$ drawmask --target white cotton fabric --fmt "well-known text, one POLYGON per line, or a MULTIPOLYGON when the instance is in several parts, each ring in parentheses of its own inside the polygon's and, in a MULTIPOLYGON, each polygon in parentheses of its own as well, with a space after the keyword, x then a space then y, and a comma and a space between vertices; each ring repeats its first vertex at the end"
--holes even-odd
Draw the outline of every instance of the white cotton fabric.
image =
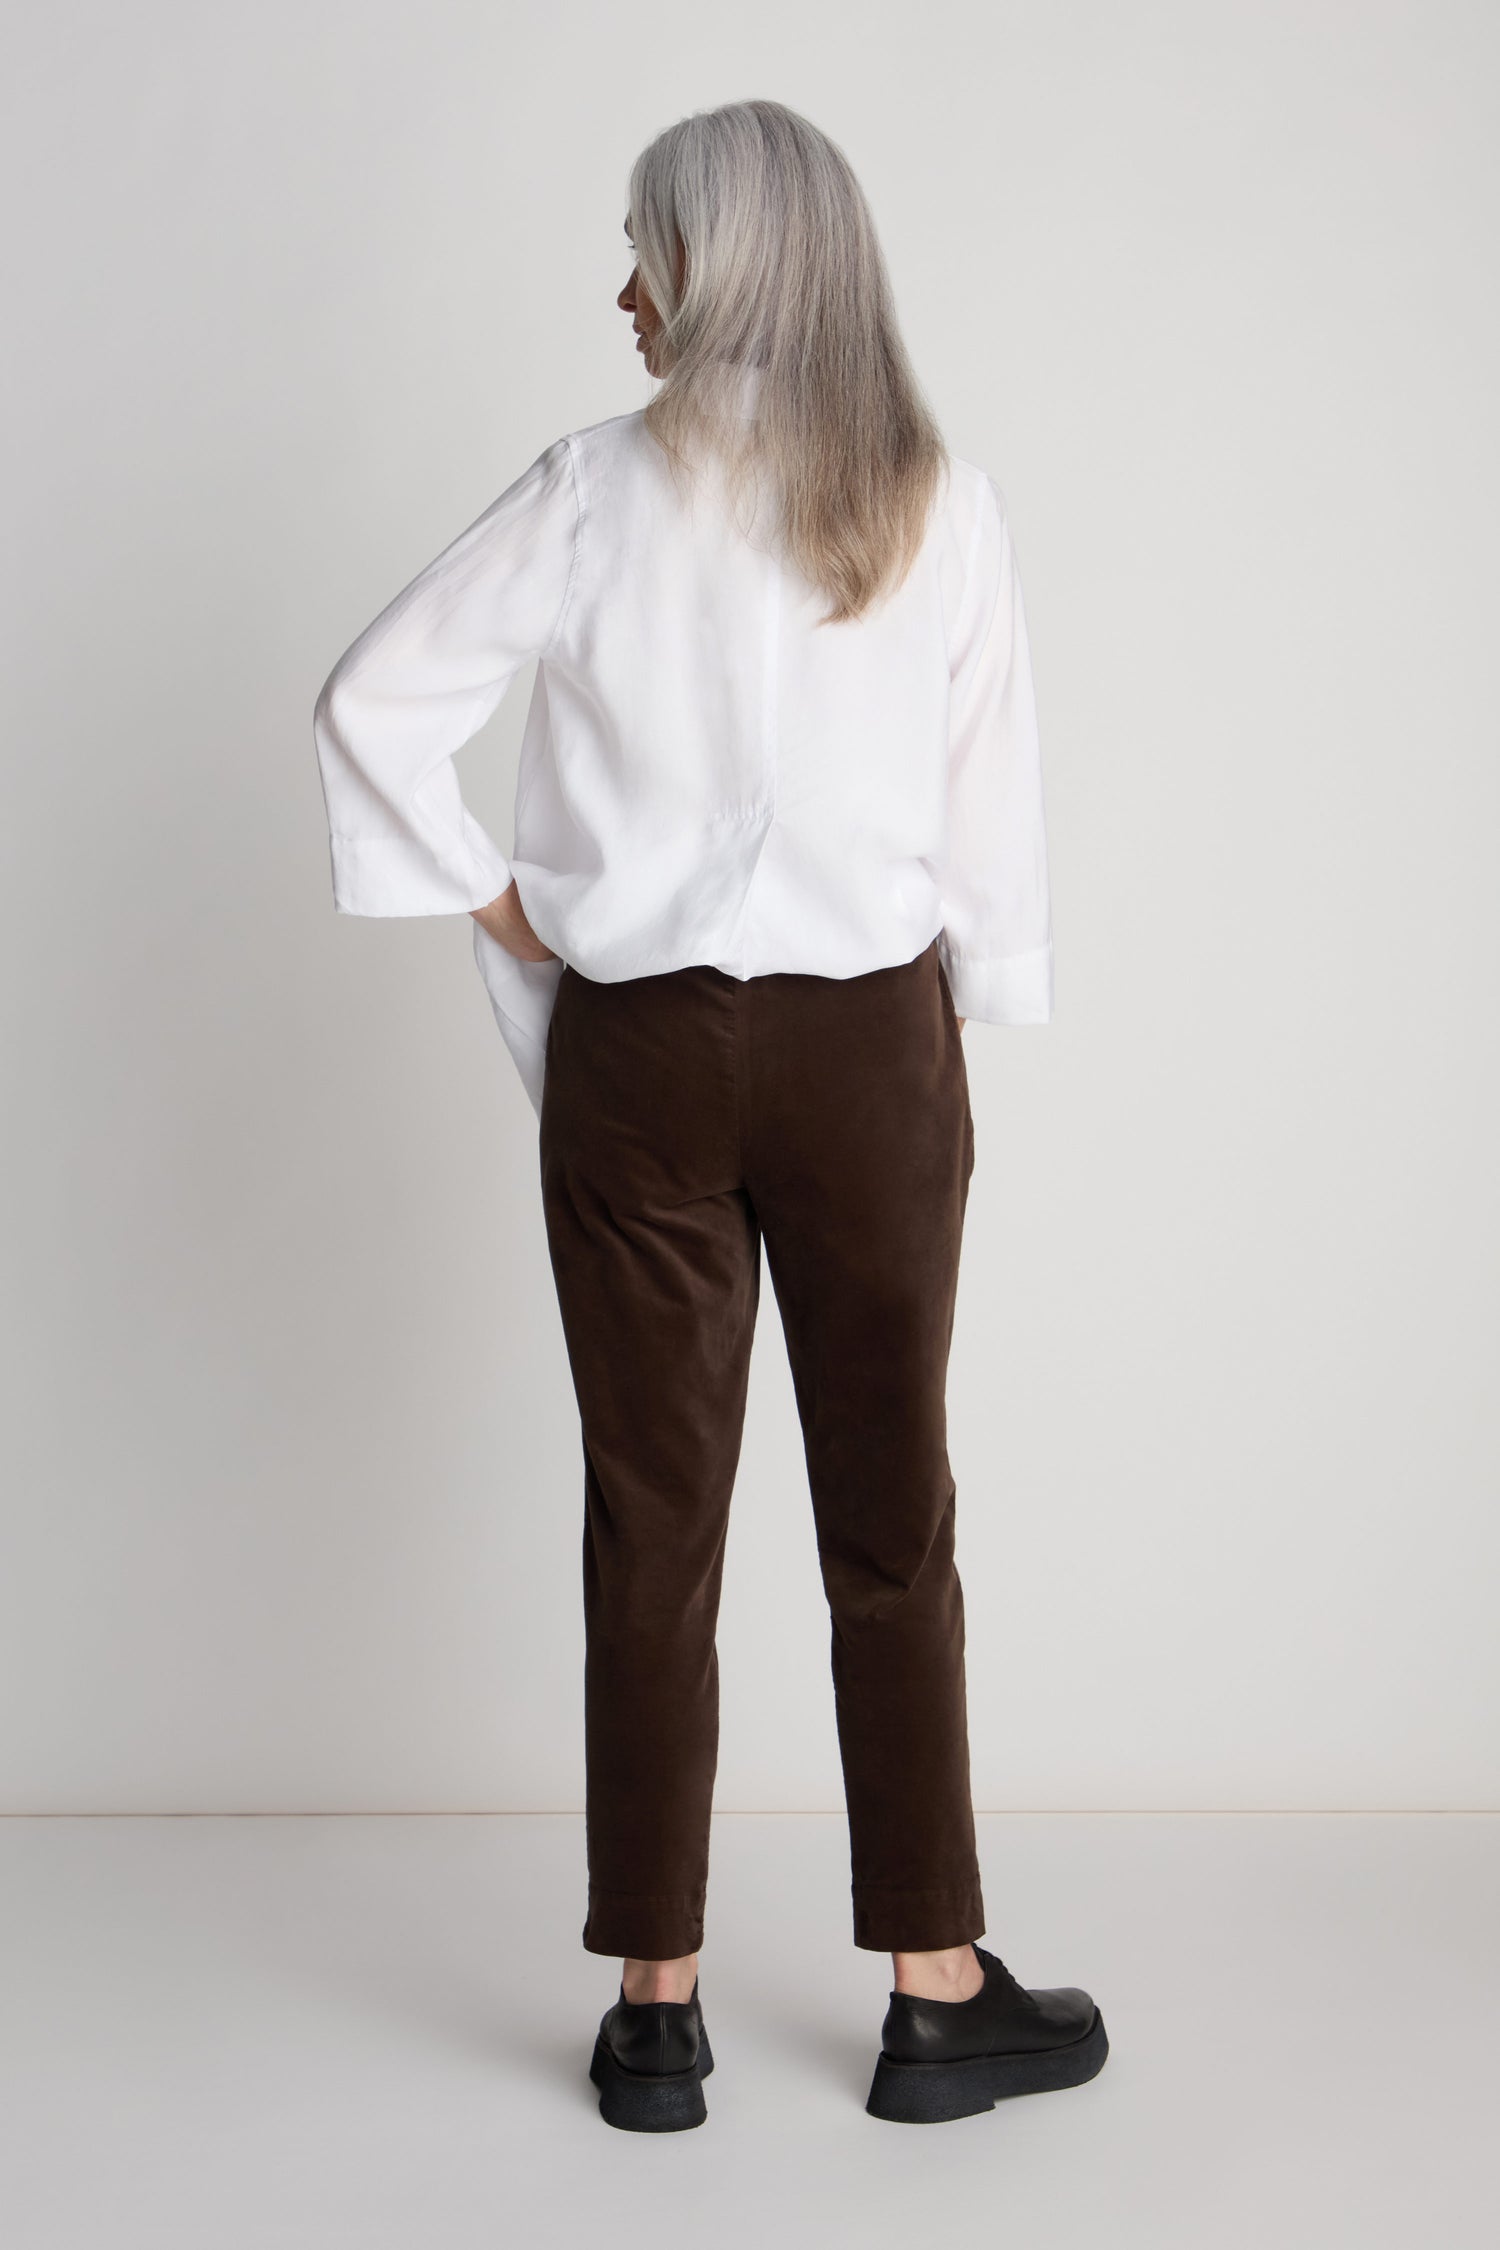
MULTIPOLYGON (((856 621, 818 625, 829 601, 733 521, 716 476, 682 500, 638 410, 561 435, 376 617, 335 665, 315 704, 314 736, 330 832, 334 907, 344 914, 390 916, 463 912, 490 902, 514 879, 529 923, 558 958, 523 963, 474 923, 475 954, 504 1040, 539 1113, 551 1006, 564 964, 605 983, 707 962, 741 980, 782 970, 845 978, 912 959, 936 937, 959 1016, 1006 1026, 1049 1021, 1053 973, 1044 810, 1032 675, 1021 589, 1002 490, 983 468, 951 456, 916 564, 900 588, 856 621), (517 774, 513 848, 508 857, 463 804, 453 760, 530 658, 538 659, 517 774)), ((755 412, 757 369, 742 375, 741 410, 755 412)))

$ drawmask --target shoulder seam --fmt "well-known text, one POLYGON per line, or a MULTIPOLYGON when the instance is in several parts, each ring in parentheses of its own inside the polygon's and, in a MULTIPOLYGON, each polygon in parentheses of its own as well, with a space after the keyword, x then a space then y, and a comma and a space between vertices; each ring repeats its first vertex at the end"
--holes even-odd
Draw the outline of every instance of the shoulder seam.
POLYGON ((587 509, 585 488, 578 446, 572 433, 566 433, 561 441, 566 450, 577 510, 572 554, 561 606, 556 622, 539 655, 544 659, 556 643, 570 608, 579 571, 583 524, 587 509))
POLYGON ((592 437, 599 433, 616 427, 627 422, 639 420, 645 408, 626 409, 614 415, 603 417, 592 423, 574 426, 568 434, 574 440, 592 437))
POLYGON ((987 471, 979 469, 979 504, 975 510, 975 520, 970 534, 965 571, 965 585, 971 584, 978 562, 981 539, 985 526, 985 502, 987 495, 993 497, 993 485, 987 471))

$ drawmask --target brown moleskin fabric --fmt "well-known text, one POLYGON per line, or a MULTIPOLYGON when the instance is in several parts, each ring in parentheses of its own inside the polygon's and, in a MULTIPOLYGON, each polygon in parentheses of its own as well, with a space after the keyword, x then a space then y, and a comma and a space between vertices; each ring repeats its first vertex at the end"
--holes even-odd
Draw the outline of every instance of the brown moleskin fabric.
POLYGON ((707 964, 606 984, 564 967, 549 1028, 539 1140, 543 1211, 583 1435, 587 1910, 582 1943, 591 1952, 660 1960, 701 1948, 718 1735, 717 1611, 759 1295, 762 1240, 787 1340, 832 1633, 832 1674, 849 1825, 854 1944, 872 1950, 928 1950, 967 1942, 985 1929, 968 1772, 963 1596, 954 1563, 955 1488, 947 1453, 946 1378, 974 1138, 962 1038, 935 939, 911 961, 842 979, 790 972, 739 980, 707 964))

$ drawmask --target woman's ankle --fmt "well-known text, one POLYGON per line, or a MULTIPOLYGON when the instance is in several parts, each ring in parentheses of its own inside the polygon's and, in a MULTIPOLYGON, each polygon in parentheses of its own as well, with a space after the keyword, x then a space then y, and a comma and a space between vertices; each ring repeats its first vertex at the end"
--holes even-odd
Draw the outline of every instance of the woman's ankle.
POLYGON ((626 1957, 622 1965, 622 1991, 627 2002, 635 2005, 661 2001, 682 2004, 691 1998, 698 1971, 698 1955, 694 1953, 671 1960, 655 1961, 626 1957))
POLYGON ((893 1952, 894 1989, 909 1996, 940 2001, 960 2001, 973 1997, 984 1985, 984 1973, 972 1943, 963 1946, 930 1951, 893 1952))

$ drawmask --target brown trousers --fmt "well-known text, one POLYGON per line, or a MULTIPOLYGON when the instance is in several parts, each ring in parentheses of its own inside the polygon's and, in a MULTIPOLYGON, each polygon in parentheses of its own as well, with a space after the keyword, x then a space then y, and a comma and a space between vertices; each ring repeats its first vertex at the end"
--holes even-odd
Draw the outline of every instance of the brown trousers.
POLYGON ((832 1639, 831 1660, 850 1840, 854 1944, 872 1950, 926 1950, 962 1944, 985 1930, 968 1769, 962 1588, 954 1565, 955 1487, 946 1447, 946 1375, 974 1138, 961 1033, 935 941, 909 962, 843 979, 783 971, 741 981, 707 964, 606 984, 564 967, 550 1024, 540 1125, 540 1164, 548 1242, 583 1432, 587 1951, 651 1959, 688 1955, 701 1947, 718 1738, 717 1618, 729 1508, 739 1459, 763 1237, 793 1373, 832 1639))

